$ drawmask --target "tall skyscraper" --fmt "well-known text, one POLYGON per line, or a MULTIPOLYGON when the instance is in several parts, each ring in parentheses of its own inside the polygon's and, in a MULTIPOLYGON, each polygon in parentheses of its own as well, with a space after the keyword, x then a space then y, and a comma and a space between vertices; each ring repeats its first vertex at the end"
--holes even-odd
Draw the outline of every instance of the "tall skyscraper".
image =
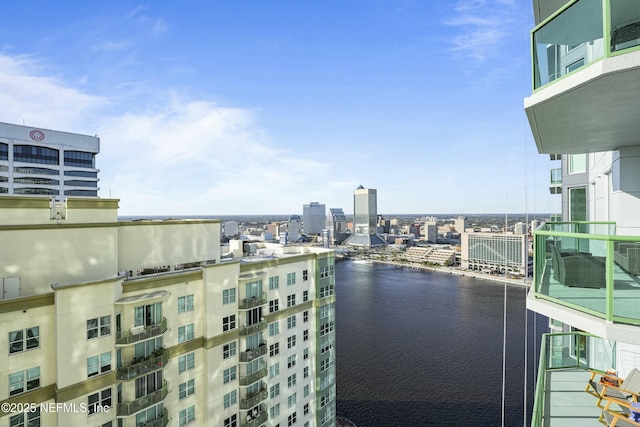
POLYGON ((317 202, 312 202, 309 204, 303 204, 303 215, 302 219, 303 225, 303 230, 305 234, 310 235, 315 234, 319 235, 325 227, 326 219, 326 214, 325 205, 317 202))
POLYGON ((360 185, 354 192, 354 217, 353 234, 344 243, 348 245, 364 247, 368 248, 373 247, 384 246, 387 244, 383 238, 377 234, 377 193, 376 189, 367 189, 360 185))
POLYGON ((346 217, 344 213, 342 208, 330 208, 329 226, 330 240, 331 244, 341 244, 346 238, 346 232, 347 224, 346 217))
POLYGON ((0 195, 47 196, 63 199, 67 197, 98 197, 98 170, 95 166, 95 156, 100 152, 100 141, 98 137, 70 133, 5 123, 0 123, 0 195))

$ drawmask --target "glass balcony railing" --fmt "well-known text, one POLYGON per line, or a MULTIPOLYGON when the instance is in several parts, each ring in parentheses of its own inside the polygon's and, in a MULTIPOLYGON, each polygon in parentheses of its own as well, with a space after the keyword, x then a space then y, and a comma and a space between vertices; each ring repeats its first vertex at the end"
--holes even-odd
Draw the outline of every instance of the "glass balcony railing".
POLYGON ((635 1, 621 0, 574 0, 536 27, 532 32, 532 45, 534 68, 534 89, 541 87, 575 70, 621 51, 640 46, 640 9, 635 1))
POLYGON ((162 368, 168 363, 169 357, 169 352, 163 348, 158 350, 146 357, 138 359, 135 359, 128 365, 117 368, 116 375, 116 380, 129 380, 162 368))
POLYGON ((263 378, 267 375, 268 371, 267 362, 262 362, 262 368, 256 371, 246 375, 240 376, 239 381, 240 386, 248 386, 254 383, 263 378))
POLYGON ((116 331, 116 345, 126 345, 161 335, 167 330, 167 320, 164 316, 160 323, 152 325, 136 327, 123 331, 116 331))
POLYGON ((263 356, 267 353, 267 347, 266 342, 263 341, 257 348, 248 350, 240 353, 240 362, 243 363, 251 362, 257 358, 263 356))
POLYGON ((265 400, 268 396, 268 392, 265 385, 261 389, 254 393, 248 395, 244 398, 240 399, 240 409, 243 410, 251 409, 259 403, 265 400))
POLYGON ((266 404, 261 404, 257 410, 254 410, 247 414, 244 418, 241 415, 241 424, 240 422, 241 427, 258 427, 267 421, 268 417, 266 404))
MULTIPOLYGON (((551 411, 545 409, 545 403, 550 404, 549 399, 550 382, 551 372, 570 369, 581 370, 593 370, 602 372, 615 367, 616 351, 615 341, 610 341, 588 334, 577 332, 569 333, 551 333, 543 335, 540 350, 540 356, 532 416, 531 427, 540 427, 551 425, 550 420, 545 420, 549 415, 551 411)), ((585 384, 581 383, 579 388, 574 394, 569 393, 562 397, 575 395, 576 397, 584 391, 585 384)), ((571 402, 562 401, 564 405, 571 406, 571 402)))
POLYGON ((165 408, 163 411, 162 415, 152 420, 142 423, 136 425, 136 427, 166 427, 169 421, 168 410, 165 408))
POLYGON ((615 223, 598 223, 574 222, 572 223, 548 223, 534 232, 534 292, 536 297, 546 299, 567 307, 614 322, 640 325, 640 312, 637 308, 640 304, 640 236, 615 236, 615 223))
POLYGON ((267 296, 266 292, 262 292, 260 297, 255 296, 250 298, 246 298, 239 301, 239 309, 244 309, 242 310, 251 309, 263 305, 267 304, 267 296))
POLYGON ((267 325, 266 321, 262 320, 258 322, 250 325, 244 325, 240 327, 239 334, 244 336, 246 335, 250 335, 261 331, 265 329, 266 329, 267 325))
POLYGON ((128 416, 147 408, 164 400, 168 393, 169 392, 166 380, 164 380, 162 388, 140 397, 130 402, 118 403, 116 408, 117 410, 117 416, 128 416))

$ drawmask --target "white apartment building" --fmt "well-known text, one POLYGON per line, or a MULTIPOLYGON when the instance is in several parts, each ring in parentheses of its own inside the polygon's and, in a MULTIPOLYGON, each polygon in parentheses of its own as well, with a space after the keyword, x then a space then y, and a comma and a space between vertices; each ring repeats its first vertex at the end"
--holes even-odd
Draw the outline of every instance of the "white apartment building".
POLYGON ((528 270, 528 244, 527 235, 519 235, 500 233, 461 233, 461 267, 465 269, 478 270, 505 271, 505 268, 508 272, 520 275, 526 275, 528 270))
MULTIPOLYGON (((532 30, 533 92, 525 101, 525 108, 538 152, 550 155, 552 160, 561 160, 561 167, 552 170, 550 191, 562 196, 562 219, 546 223, 534 231, 534 280, 527 299, 528 309, 548 317, 550 332, 542 338, 532 426, 563 425, 598 426, 600 416, 610 417, 625 410, 624 405, 612 405, 609 412, 596 406, 597 398, 586 394, 585 387, 591 371, 602 372, 613 369, 622 379, 640 365, 640 188, 640 124, 637 115, 640 102, 640 7, 636 0, 532 0, 536 27, 532 30)), ((637 425, 623 419, 618 425, 637 425)))
POLYGON ((98 170, 95 166, 95 156, 100 152, 100 141, 97 137, 5 123, 0 123, 0 195, 53 196, 60 199, 67 197, 97 197, 98 189, 98 170))
POLYGON ((0 353, 0 426, 101 426, 108 427, 205 426, 228 427, 290 426, 335 426, 335 340, 334 251, 318 248, 290 247, 262 243, 250 258, 235 257, 222 261, 220 250, 220 220, 117 221, 118 200, 69 198, 63 203, 52 203, 49 198, 0 196, 0 353))

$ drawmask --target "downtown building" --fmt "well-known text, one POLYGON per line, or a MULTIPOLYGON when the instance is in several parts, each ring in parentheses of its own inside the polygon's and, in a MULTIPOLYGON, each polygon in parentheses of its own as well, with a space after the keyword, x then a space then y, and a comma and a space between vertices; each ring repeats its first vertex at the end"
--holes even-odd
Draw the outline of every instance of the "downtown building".
POLYGON ((528 236, 521 234, 495 233, 461 233, 461 268, 478 271, 505 272, 516 275, 524 276, 528 274, 529 265, 528 246, 528 236))
MULTIPOLYGON (((531 426, 560 425, 600 426, 598 419, 601 415, 612 416, 596 406, 597 398, 584 391, 592 369, 600 373, 613 368, 622 379, 640 366, 640 188, 640 123, 637 112, 640 108, 640 3, 630 0, 598 0, 550 1, 532 0, 536 27, 531 31, 533 67, 532 93, 525 101, 525 109, 538 151, 561 163, 551 171, 550 193, 558 195, 562 205, 552 220, 534 230, 534 280, 527 299, 528 309, 548 317, 550 333, 544 335, 540 346, 539 365, 531 426)), ((623 407, 612 405, 611 410, 622 411, 623 407)))
POLYGON ((345 240, 344 245, 352 246, 367 249, 378 247, 383 247, 387 245, 386 241, 377 233, 378 226, 377 203, 377 189, 367 189, 361 185, 354 190, 354 217, 352 234, 345 240))
POLYGON ((304 233, 307 235, 320 235, 325 228, 326 218, 326 212, 325 205, 317 202, 311 202, 308 204, 303 204, 303 213, 302 220, 304 233))
POLYGON ((98 197, 98 170, 95 166, 95 156, 100 152, 100 141, 98 137, 70 133, 5 123, 0 123, 0 195, 49 196, 60 199, 67 197, 98 197))
POLYGON ((0 345, 0 426, 62 426, 147 427, 195 425, 225 427, 296 426, 335 426, 334 252, 320 248, 290 247, 262 242, 252 256, 245 256, 242 245, 232 245, 232 254, 222 256, 220 246, 221 222, 216 220, 118 221, 116 199, 72 198, 57 203, 46 197, 0 196, 0 345), (19 409, 31 403, 27 412, 19 409))

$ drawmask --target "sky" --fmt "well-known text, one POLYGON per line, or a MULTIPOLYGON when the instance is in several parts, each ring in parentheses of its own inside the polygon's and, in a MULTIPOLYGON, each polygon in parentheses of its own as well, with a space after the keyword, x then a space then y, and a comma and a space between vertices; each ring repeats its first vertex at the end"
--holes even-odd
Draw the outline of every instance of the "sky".
POLYGON ((530 0, 276 0, 111 2, 26 0, 4 4, 0 35, 0 121, 100 137, 99 197, 120 199, 120 215, 302 214, 302 205, 315 201, 353 213, 353 190, 360 185, 378 190, 378 213, 443 213, 558 212, 560 199, 549 194, 549 168, 554 167, 547 155, 537 154, 523 107, 523 99, 531 94, 529 34, 533 21, 530 0))

